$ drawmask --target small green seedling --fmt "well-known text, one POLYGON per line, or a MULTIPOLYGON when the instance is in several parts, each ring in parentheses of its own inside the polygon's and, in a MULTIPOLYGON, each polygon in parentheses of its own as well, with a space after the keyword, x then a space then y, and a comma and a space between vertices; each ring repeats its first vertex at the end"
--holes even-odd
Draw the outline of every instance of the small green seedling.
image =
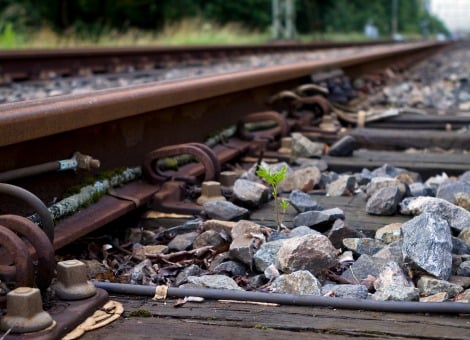
POLYGON ((281 208, 284 215, 289 205, 289 201, 285 199, 279 200, 278 204, 278 187, 280 182, 285 178, 287 171, 287 167, 283 166, 279 171, 273 171, 267 166, 260 165, 256 172, 257 175, 265 180, 272 188, 273 192, 273 196, 275 203, 275 209, 276 221, 278 229, 276 230, 279 232, 282 225, 282 220, 280 214, 279 208, 281 208))

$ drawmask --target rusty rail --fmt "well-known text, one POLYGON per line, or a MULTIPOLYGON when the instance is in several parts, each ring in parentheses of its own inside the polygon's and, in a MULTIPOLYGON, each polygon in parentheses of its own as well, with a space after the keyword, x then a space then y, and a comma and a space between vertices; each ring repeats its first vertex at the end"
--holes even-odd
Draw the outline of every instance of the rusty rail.
POLYGON ((391 41, 384 40, 380 41, 352 42, 323 42, 296 44, 284 43, 258 45, 208 45, 204 46, 130 47, 84 48, 52 49, 13 50, 0 50, 0 77, 5 81, 20 79, 33 79, 47 77, 49 73, 61 75, 77 75, 91 73, 118 72, 130 67, 144 70, 181 64, 202 63, 232 58, 238 56, 282 52, 311 51, 315 50, 348 47, 356 47, 392 43, 391 41))

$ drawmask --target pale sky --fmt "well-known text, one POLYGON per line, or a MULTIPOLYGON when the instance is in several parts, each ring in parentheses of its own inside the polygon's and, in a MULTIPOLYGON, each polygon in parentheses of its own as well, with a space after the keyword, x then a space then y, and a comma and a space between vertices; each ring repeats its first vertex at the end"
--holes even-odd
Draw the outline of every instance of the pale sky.
POLYGON ((431 0, 430 9, 432 13, 439 17, 447 26, 450 31, 457 32, 455 31, 470 33, 470 0, 431 0))

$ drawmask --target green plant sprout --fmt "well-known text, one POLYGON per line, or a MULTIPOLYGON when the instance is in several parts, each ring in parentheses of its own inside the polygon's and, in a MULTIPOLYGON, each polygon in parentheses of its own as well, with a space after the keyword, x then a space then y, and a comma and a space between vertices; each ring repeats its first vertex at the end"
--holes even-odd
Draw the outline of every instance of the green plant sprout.
POLYGON ((280 170, 276 171, 272 171, 268 166, 260 165, 257 170, 256 173, 259 177, 263 178, 272 188, 273 193, 272 193, 275 203, 275 211, 277 227, 277 231, 280 231, 281 226, 283 226, 280 211, 280 207, 282 210, 282 214, 284 215, 289 205, 289 201, 285 199, 278 200, 278 187, 280 182, 285 178, 287 171, 287 167, 283 166, 280 170))

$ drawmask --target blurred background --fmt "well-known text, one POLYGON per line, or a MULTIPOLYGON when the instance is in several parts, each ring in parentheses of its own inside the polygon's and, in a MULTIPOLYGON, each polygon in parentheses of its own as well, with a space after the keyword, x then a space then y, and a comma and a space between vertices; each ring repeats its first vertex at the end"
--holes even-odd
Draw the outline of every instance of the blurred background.
POLYGON ((150 45, 215 44, 235 44, 260 43, 280 39, 290 39, 299 41, 338 40, 392 39, 399 40, 424 38, 443 39, 465 37, 469 32, 470 0, 239 0, 235 1, 219 0, 0 0, 0 48, 69 47, 92 45, 109 46, 150 45))

